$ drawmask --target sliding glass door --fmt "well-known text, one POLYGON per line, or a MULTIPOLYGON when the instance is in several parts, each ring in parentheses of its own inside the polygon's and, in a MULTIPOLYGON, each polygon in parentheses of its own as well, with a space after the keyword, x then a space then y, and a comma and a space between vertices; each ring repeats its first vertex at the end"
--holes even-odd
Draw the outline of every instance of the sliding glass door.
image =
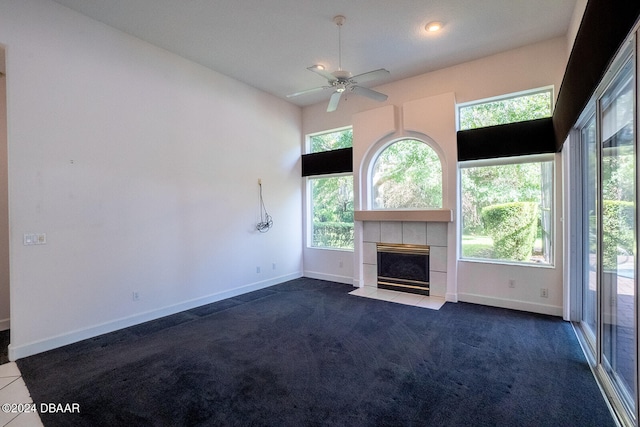
POLYGON ((600 188, 601 204, 601 246, 602 332, 601 341, 602 365, 626 405, 635 414, 636 374, 636 333, 635 329, 636 225, 635 219, 636 199, 636 158, 634 138, 634 92, 633 63, 629 59, 600 99, 601 151, 601 184, 600 188))
POLYGON ((582 252, 583 281, 582 292, 582 327, 592 352, 596 352, 597 316, 597 284, 599 272, 598 263, 598 192, 598 166, 599 162, 595 115, 594 113, 580 131, 580 136, 583 156, 582 161, 582 221, 583 227, 582 252))
POLYGON ((581 335, 595 365, 595 373, 624 425, 638 425, 638 362, 637 299, 637 257, 638 233, 636 221, 637 192, 636 103, 635 77, 637 72, 634 66, 635 57, 628 48, 626 55, 610 73, 610 77, 598 90, 588 109, 584 112, 575 136, 579 136, 579 144, 575 151, 581 191, 577 203, 582 209, 574 218, 577 224, 581 224, 580 240, 577 244, 578 258, 582 270, 577 272, 578 282, 576 305, 581 335))

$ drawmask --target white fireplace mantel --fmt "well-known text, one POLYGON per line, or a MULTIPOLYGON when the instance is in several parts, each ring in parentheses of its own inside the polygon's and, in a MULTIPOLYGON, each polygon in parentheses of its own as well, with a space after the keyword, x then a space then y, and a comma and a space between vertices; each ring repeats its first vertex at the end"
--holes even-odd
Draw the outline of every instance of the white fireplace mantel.
POLYGON ((415 222, 453 222, 454 216, 452 209, 435 209, 431 210, 356 210, 354 213, 354 219, 357 221, 392 221, 415 222))

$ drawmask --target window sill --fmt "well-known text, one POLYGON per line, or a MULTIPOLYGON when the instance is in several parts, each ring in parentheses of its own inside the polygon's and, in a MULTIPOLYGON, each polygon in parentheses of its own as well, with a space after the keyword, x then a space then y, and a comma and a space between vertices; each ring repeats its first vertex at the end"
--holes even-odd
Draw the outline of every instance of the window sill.
POLYGON ((539 263, 531 262, 522 262, 503 260, 488 259, 476 258, 459 258, 458 261, 464 263, 487 264, 500 265, 522 267, 544 268, 551 269, 556 269, 554 264, 539 263))
POLYGON ((453 222, 454 217, 452 209, 435 209, 431 210, 364 210, 354 212, 354 219, 357 221, 392 221, 415 222, 453 222))
POLYGON ((332 251, 337 252, 348 252, 353 253, 355 249, 351 248, 344 248, 332 247, 312 246, 307 246, 307 249, 314 250, 332 251))

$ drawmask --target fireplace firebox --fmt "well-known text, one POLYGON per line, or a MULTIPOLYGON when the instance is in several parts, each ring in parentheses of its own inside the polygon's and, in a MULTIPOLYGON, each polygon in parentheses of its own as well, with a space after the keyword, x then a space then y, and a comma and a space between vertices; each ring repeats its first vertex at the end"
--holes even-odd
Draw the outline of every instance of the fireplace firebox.
POLYGON ((377 243, 377 261, 378 279, 377 284, 378 288, 414 293, 429 296, 429 246, 425 245, 377 243))

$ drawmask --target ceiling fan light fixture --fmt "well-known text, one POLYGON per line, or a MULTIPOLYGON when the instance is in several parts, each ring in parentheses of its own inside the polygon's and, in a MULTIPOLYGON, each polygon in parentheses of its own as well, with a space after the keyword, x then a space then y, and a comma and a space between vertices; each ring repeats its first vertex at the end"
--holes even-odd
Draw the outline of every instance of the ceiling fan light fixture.
POLYGON ((429 32, 436 32, 442 29, 443 25, 443 23, 438 21, 432 21, 425 25, 425 30, 429 32))

